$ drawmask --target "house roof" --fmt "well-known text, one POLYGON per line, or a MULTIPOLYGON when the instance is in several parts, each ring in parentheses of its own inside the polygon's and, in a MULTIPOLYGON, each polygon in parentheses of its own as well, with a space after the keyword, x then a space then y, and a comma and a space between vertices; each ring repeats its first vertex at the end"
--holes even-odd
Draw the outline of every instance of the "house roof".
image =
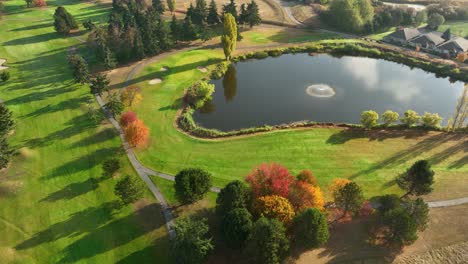
POLYGON ((439 49, 442 49, 450 51, 461 51, 465 52, 468 51, 468 40, 461 37, 456 37, 458 38, 454 38, 444 43, 439 46, 439 49))
POLYGON ((429 42, 435 45, 438 45, 446 41, 438 34, 431 32, 428 33, 424 34, 413 39, 412 42, 423 44, 429 42))
POLYGON ((403 29, 399 29, 387 36, 390 37, 391 37, 404 40, 409 40, 417 36, 421 35, 421 33, 418 29, 410 28, 401 28, 403 29))

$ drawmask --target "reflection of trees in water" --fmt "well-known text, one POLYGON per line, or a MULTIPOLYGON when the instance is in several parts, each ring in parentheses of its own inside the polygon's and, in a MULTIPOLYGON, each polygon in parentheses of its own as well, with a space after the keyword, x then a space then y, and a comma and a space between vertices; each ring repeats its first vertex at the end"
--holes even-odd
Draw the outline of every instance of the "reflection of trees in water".
POLYGON ((214 112, 216 109, 215 103, 214 105, 212 98, 211 100, 207 100, 202 107, 198 109, 199 112, 203 114, 206 114, 214 112))
POLYGON ((237 79, 235 65, 231 64, 225 74, 222 83, 224 90, 224 94, 226 101, 231 101, 235 96, 237 92, 237 79))
POLYGON ((465 124, 466 119, 468 115, 468 84, 465 84, 464 90, 463 91, 458 101, 457 105, 453 119, 453 128, 462 128, 465 124))

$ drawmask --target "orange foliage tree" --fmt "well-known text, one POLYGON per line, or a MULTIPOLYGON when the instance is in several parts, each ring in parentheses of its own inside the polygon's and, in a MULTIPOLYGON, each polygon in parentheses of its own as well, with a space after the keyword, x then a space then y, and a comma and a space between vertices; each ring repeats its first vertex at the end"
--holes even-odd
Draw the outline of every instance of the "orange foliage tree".
POLYGON ((295 177, 291 175, 287 169, 283 166, 279 164, 274 163, 270 164, 262 164, 253 170, 246 178, 246 180, 249 184, 254 195, 257 197, 269 195, 278 195, 286 198, 288 197, 290 185, 295 182, 295 177))
POLYGON ((316 208, 320 210, 324 210, 324 203, 325 203, 322 192, 318 186, 314 186, 306 182, 302 181, 297 181, 291 185, 290 191, 288 197, 290 202, 296 211, 296 212, 307 208, 316 208))
POLYGON ((277 219, 285 224, 290 223, 294 216, 295 215, 293 207, 289 201, 285 198, 277 195, 270 195, 268 196, 262 196, 255 200, 254 205, 254 211, 259 215, 257 216, 262 216, 268 218, 273 218, 277 219))
POLYGON ((330 195, 333 197, 336 192, 347 184, 351 182, 349 179, 341 178, 337 178, 333 180, 332 184, 328 187, 330 195))
POLYGON ((299 181, 305 182, 312 185, 313 186, 318 186, 317 181, 310 170, 303 170, 298 174, 297 179, 299 181))
POLYGON ((136 104, 142 100, 142 96, 138 87, 134 86, 130 86, 128 87, 122 91, 121 96, 121 100, 124 105, 128 107, 130 107, 135 104, 136 104))
POLYGON ((124 128, 124 133, 126 141, 133 147, 144 144, 147 140, 149 135, 149 128, 147 128, 141 120, 136 120, 128 125, 128 126, 124 128))
POLYGON ((468 58, 468 53, 466 52, 462 52, 457 55, 457 60, 461 62, 465 62, 468 58))

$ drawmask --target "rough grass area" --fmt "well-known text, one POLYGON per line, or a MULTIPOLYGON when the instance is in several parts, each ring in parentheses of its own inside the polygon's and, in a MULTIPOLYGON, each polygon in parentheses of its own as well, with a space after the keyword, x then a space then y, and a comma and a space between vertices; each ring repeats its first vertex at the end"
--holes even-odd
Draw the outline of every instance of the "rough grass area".
POLYGON ((468 21, 449 21, 439 27, 438 31, 444 31, 450 28, 452 34, 456 35, 461 37, 468 38, 468 21))
POLYGON ((137 153, 139 159, 146 165, 154 169, 174 174, 186 167, 200 167, 214 174, 214 184, 221 187, 233 179, 242 179, 255 166, 264 162, 278 162, 286 166, 295 174, 304 169, 311 169, 324 189, 334 178, 343 177, 352 179, 359 183, 364 189, 366 196, 372 196, 387 193, 402 193, 395 184, 394 179, 418 159, 427 158, 433 162, 436 173, 435 191, 432 198, 455 198, 465 196, 468 190, 468 186, 462 184, 468 177, 467 154, 468 135, 418 131, 379 131, 365 132, 361 130, 345 130, 337 128, 323 128, 304 130, 284 130, 253 136, 211 141, 192 138, 176 130, 174 123, 176 113, 180 107, 183 90, 196 80, 208 76, 195 69, 199 66, 210 67, 223 58, 221 51, 205 50, 196 50, 178 54, 162 60, 144 69, 132 83, 142 87, 144 100, 134 109, 150 128, 152 141, 149 147, 137 153), (161 85, 149 86, 146 81, 156 77, 160 77, 166 80, 161 85), (163 65, 170 69, 166 72, 158 72, 163 65))
MULTIPOLYGON (((107 20, 108 7, 89 3, 64 0, 48 1, 49 7, 26 9, 24 0, 3 1, 7 9, 0 23, 0 57, 7 59, 12 78, 6 84, 0 84, 0 97, 14 113, 17 125, 9 141, 19 152, 8 168, 0 172, 0 263, 146 263, 158 258, 158 263, 169 263, 167 234, 158 204, 147 194, 147 198, 133 205, 122 207, 112 192, 118 178, 101 179, 101 162, 108 157, 115 156, 121 145, 120 140, 113 128, 106 122, 96 126, 88 116, 86 101, 90 96, 88 87, 73 84, 66 57, 68 48, 81 42, 71 37, 64 37, 57 34, 52 27, 52 16, 56 6, 63 5, 74 15, 80 24, 87 18, 97 22, 107 20)), ((126 160, 122 155, 123 167, 121 174, 135 174, 126 160)), ((77 36, 86 35, 78 31, 77 36)))

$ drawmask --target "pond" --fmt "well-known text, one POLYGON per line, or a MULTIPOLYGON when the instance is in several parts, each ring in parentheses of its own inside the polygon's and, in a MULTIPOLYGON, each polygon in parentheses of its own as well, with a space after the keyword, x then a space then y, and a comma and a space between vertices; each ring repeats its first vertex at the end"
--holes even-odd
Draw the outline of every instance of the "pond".
POLYGON ((276 125, 305 120, 320 122, 349 123, 359 123, 361 111, 374 110, 380 114, 386 110, 394 110, 401 114, 410 108, 421 114, 425 112, 437 113, 443 117, 445 121, 454 114, 458 98, 462 94, 464 83, 460 82, 451 83, 448 78, 438 78, 432 73, 385 60, 360 57, 345 56, 340 58, 325 54, 311 56, 304 53, 283 55, 279 57, 271 57, 261 60, 250 60, 233 64, 223 78, 211 81, 215 86, 212 100, 194 113, 194 120, 202 126, 226 131, 263 125, 276 125))

